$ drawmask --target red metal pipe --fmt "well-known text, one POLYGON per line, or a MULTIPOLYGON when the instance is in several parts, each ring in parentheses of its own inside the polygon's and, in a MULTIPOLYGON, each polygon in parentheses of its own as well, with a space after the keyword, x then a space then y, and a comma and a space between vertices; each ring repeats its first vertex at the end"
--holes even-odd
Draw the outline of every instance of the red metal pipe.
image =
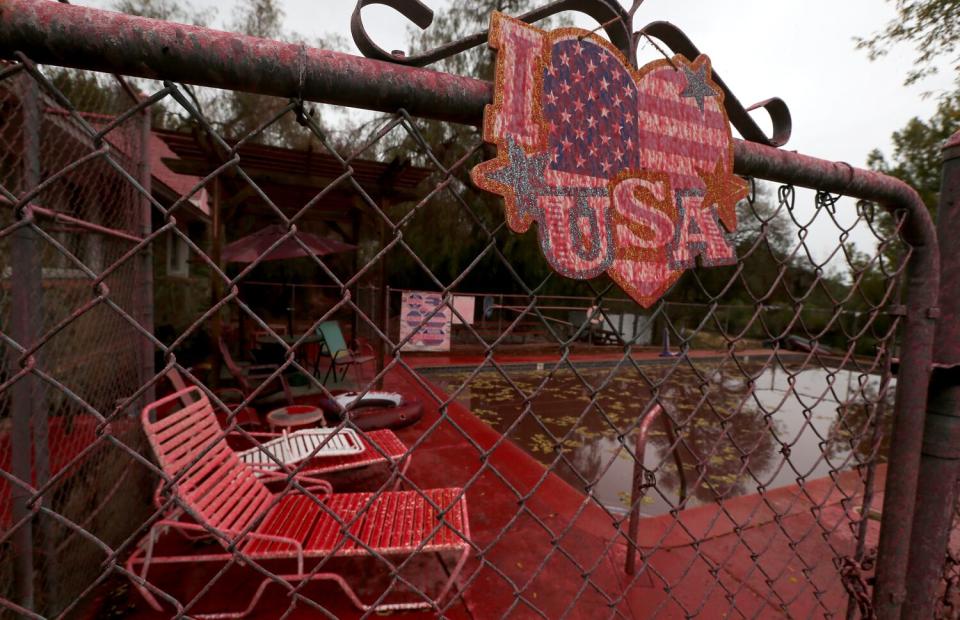
POLYGON ((955 508, 957 479, 960 474, 960 356, 960 334, 957 323, 960 312, 960 180, 960 130, 945 143, 943 150, 943 167, 937 228, 941 251, 940 313, 933 359, 936 366, 930 385, 917 492, 917 502, 910 545, 906 604, 903 609, 903 618, 922 619, 934 617, 937 597, 955 508))
POLYGON ((941 319, 937 329, 937 338, 933 356, 937 367, 953 367, 960 366, 960 248, 956 248, 960 231, 960 129, 944 143, 942 150, 943 164, 938 212, 938 237, 941 247, 955 247, 954 251, 941 251, 941 266, 942 280, 940 286, 941 293, 939 302, 941 319))
MULTIPOLYGON (((153 211, 149 196, 151 191, 152 175, 150 153, 152 122, 150 110, 145 108, 141 113, 139 132, 140 142, 137 155, 138 181, 146 192, 139 195, 139 213, 136 219, 138 226, 137 233, 146 239, 153 231, 152 216, 153 211)), ((137 268, 139 275, 138 289, 134 294, 138 298, 139 313, 138 318, 142 327, 149 333, 154 333, 154 257, 152 244, 148 244, 139 254, 137 268)), ((140 385, 144 385, 151 381, 156 373, 154 362, 154 345, 147 338, 139 337, 140 352, 140 385)), ((155 387, 152 383, 143 396, 143 407, 156 400, 155 387)), ((127 85, 126 81, 117 76, 121 84, 127 85)))
POLYGON ((907 566, 906 599, 901 618, 921 620, 934 617, 954 513, 958 475, 960 471, 960 376, 957 368, 935 368, 932 375, 924 432, 923 448, 919 470, 913 528, 909 542, 909 556, 907 566))
POLYGON ((283 97, 302 97, 307 100, 392 112, 402 107, 414 115, 475 124, 481 122, 483 106, 491 99, 492 88, 488 82, 293 44, 42 0, 3 0, 0 4, 0 56, 9 58, 19 49, 35 62, 230 89, 283 97))
MULTIPOLYGON (((481 123, 484 106, 491 101, 492 86, 484 81, 245 36, 39 0, 5 0, 0 7, 0 56, 9 57, 18 49, 37 62, 286 97, 301 96, 307 100, 392 112, 404 108, 412 115, 474 125, 481 123)), ((909 214, 902 232, 913 251, 907 273, 906 307, 902 310, 903 342, 892 445, 889 460, 874 600, 878 619, 899 617, 905 594, 905 579, 921 449, 924 414, 931 363, 940 263, 935 231, 929 214, 914 190, 898 180, 880 174, 753 143, 735 141, 735 171, 740 174, 804 186, 877 202, 892 211, 904 210, 909 214)))
MULTIPOLYGON (((141 243, 143 239, 134 235, 115 229, 103 226, 50 209, 31 203, 29 203, 25 208, 35 215, 41 216, 52 219, 55 222, 60 222, 96 233, 134 243, 141 243)), ((12 207, 15 206, 4 198, 0 196, 0 203, 12 207)))
MULTIPOLYGON (((43 302, 41 253, 39 249, 41 241, 33 227, 26 226, 14 231, 10 243, 10 264, 12 271, 10 318, 10 335, 15 342, 25 349, 32 347, 40 336, 43 302)), ((12 385, 10 392, 11 455, 10 474, 26 485, 33 485, 36 471, 32 459, 34 417, 42 415, 36 422, 42 431, 46 429, 46 411, 38 400, 41 390, 37 377, 31 372, 12 385)), ((11 485, 11 522, 19 524, 12 538, 16 603, 34 612, 37 601, 35 590, 35 533, 33 520, 27 518, 31 511, 32 493, 18 485, 11 485)), ((33 80, 26 78, 16 83, 23 106, 22 173, 21 193, 28 191, 41 181, 39 88, 33 80)), ((21 360, 15 347, 8 347, 8 367, 12 374, 23 365, 31 367, 35 360, 21 360)), ((43 464, 47 462, 47 446, 36 446, 44 451, 38 460, 43 464)), ((20 217, 29 217, 29 212, 23 212, 20 217)))
POLYGON ((644 416, 635 433, 635 445, 631 494, 631 508, 628 527, 628 546, 625 570, 627 574, 634 575, 636 568, 636 556, 638 549, 635 543, 638 535, 640 515, 639 514, 640 506, 638 499, 643 480, 645 448, 651 426, 664 411, 661 405, 655 404, 644 416))

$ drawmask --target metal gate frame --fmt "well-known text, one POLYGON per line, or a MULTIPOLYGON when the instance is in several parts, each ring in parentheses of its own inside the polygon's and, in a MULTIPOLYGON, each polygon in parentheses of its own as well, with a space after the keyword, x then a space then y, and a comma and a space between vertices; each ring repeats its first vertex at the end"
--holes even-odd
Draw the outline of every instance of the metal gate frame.
MULTIPOLYGON (((960 417, 956 417, 960 383, 952 370, 960 361, 960 283, 958 241, 960 237, 960 132, 947 145, 938 232, 916 191, 894 177, 738 139, 735 144, 735 173, 837 193, 879 203, 889 211, 908 213, 901 233, 912 252, 908 269, 904 306, 892 309, 904 322, 895 415, 873 600, 877 618, 929 617, 942 568, 960 457, 960 417)), ((491 101, 492 85, 480 80, 290 44, 39 0, 3 0, 0 4, 0 57, 13 58, 18 51, 41 63, 284 97, 294 95, 310 101, 389 112, 403 110, 413 116, 472 125, 481 123, 484 106, 491 101)))

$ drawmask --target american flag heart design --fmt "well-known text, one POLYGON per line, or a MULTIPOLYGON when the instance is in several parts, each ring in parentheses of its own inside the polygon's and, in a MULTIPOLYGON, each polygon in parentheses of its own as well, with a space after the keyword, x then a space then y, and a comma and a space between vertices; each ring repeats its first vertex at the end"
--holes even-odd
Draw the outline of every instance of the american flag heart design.
POLYGON ((659 299, 688 267, 732 264, 737 260, 727 235, 736 229, 736 203, 746 196, 746 182, 733 174, 733 141, 721 91, 712 81, 709 59, 703 55, 691 61, 681 56, 648 64, 636 71, 610 43, 586 31, 569 28, 548 32, 494 12, 489 43, 497 52, 494 104, 485 110, 484 139, 498 146, 497 158, 475 166, 471 177, 479 187, 504 196, 507 223, 515 232, 524 232, 536 221, 541 248, 548 263, 558 272, 570 278, 590 278, 605 272, 633 298, 646 307, 659 299))

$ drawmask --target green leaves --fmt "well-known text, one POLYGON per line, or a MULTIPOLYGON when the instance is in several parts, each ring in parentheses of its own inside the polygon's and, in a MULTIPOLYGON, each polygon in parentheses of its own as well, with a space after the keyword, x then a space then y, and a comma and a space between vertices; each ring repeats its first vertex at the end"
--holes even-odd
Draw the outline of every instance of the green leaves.
POLYGON ((892 134, 894 149, 890 159, 876 148, 868 157, 868 165, 873 169, 901 179, 916 189, 931 212, 935 214, 939 196, 941 165, 941 146, 960 125, 960 90, 944 97, 938 106, 936 113, 927 121, 914 117, 901 129, 892 134))
POLYGON ((904 84, 912 84, 938 72, 937 64, 947 56, 956 67, 960 62, 960 56, 957 52, 957 45, 960 40, 960 0, 896 0, 897 17, 887 23, 882 30, 865 39, 856 38, 857 48, 866 49, 871 60, 887 54, 895 45, 906 43, 913 44, 917 54, 913 68, 908 74, 904 84))

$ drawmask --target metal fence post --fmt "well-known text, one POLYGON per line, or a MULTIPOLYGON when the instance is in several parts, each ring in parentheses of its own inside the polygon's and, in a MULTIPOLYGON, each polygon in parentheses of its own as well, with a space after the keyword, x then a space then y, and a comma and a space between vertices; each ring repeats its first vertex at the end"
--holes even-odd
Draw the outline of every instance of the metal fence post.
MULTIPOLYGON (((210 255, 210 259, 217 268, 223 270, 223 265, 221 259, 222 241, 224 232, 221 210, 221 183, 218 176, 212 180, 212 193, 210 255)), ((220 340, 222 336, 222 309, 218 308, 211 318, 209 342, 210 353, 208 357, 210 363, 209 386, 215 392, 220 386, 220 375, 222 364, 222 359, 218 349, 220 340)), ((218 304, 222 295, 223 282, 214 269, 210 269, 209 277, 211 306, 218 304)))
MULTIPOLYGON (((11 322, 11 337, 22 347, 29 349, 38 338, 42 320, 42 267, 40 259, 38 235, 29 225, 13 233, 11 247, 12 287, 11 322)), ((13 385, 11 392, 12 443, 11 470, 14 476, 27 485, 34 485, 34 465, 32 452, 37 449, 36 463, 38 470, 47 462, 45 413, 38 397, 40 387, 34 375, 30 372, 13 385), (44 445, 33 446, 34 441, 43 441, 44 445), (43 423, 38 419, 44 417, 43 423)), ((33 519, 29 518, 31 493, 17 485, 12 485, 12 522, 19 525, 13 537, 18 602, 23 608, 35 610, 33 519)), ((21 191, 25 193, 37 185, 40 177, 40 114, 38 86, 32 79, 24 78, 22 91, 23 129, 23 180, 21 191)), ((22 362, 18 353, 12 351, 11 369, 16 369, 22 362)), ((21 218, 32 218, 30 207, 25 205, 21 218)), ((26 364, 35 363, 35 359, 27 359, 26 364)))
MULTIPOLYGON (((372 305, 375 310, 374 316, 378 315, 378 327, 384 336, 376 339, 375 353, 376 357, 375 372, 379 378, 385 366, 386 344, 383 337, 389 337, 389 295, 386 259, 382 258, 378 267, 376 279, 377 283, 373 293, 373 300, 372 305)), ((378 251, 382 250, 388 242, 388 231, 387 224, 381 219, 378 224, 378 251)), ((383 389, 383 379, 381 378, 376 381, 375 389, 383 389)), ((388 203, 384 199, 383 210, 387 212, 388 203)))
POLYGON ((929 389, 920 468, 908 566, 907 597, 902 618, 933 618, 954 511, 956 483, 960 472, 960 324, 960 247, 953 247, 960 234, 960 130, 945 143, 943 150, 943 166, 937 228, 941 252, 941 275, 939 302, 940 319, 938 323, 933 355, 934 368, 929 389))
MULTIPOLYGON (((140 285, 139 290, 134 293, 139 296, 141 311, 139 317, 141 326, 152 334, 154 325, 153 264, 152 244, 148 244, 139 254, 140 285)), ((152 118, 148 107, 143 112, 140 130, 140 144, 138 166, 138 182, 149 193, 151 189, 150 144, 152 118)), ((139 379, 141 386, 152 379, 155 373, 153 344, 145 337, 141 337, 141 375, 139 379)), ((152 212, 150 198, 141 194, 139 202, 138 234, 142 237, 146 237, 152 232, 152 212)), ((144 404, 155 401, 155 389, 152 385, 143 396, 144 404)))

